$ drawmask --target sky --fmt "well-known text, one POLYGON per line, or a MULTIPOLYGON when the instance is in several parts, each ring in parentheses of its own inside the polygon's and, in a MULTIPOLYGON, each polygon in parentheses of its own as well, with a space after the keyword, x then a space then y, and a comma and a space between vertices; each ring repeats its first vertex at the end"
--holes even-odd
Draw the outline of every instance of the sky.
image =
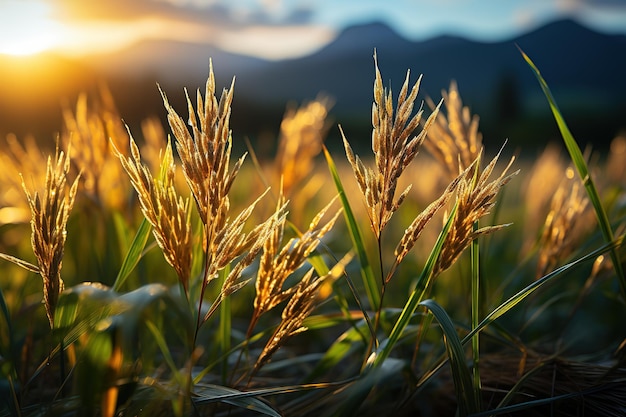
POLYGON ((386 22, 402 35, 415 41, 443 34, 461 35, 474 40, 495 41, 506 39, 555 19, 574 18, 595 29, 610 33, 626 33, 626 0, 251 0, 101 0, 97 1, 75 0, 0 0, 0 54, 27 55, 50 51, 72 56, 83 56, 120 50, 142 40, 159 39, 211 44, 227 51, 274 60, 297 57, 311 53, 327 44, 345 27, 375 20, 386 22))

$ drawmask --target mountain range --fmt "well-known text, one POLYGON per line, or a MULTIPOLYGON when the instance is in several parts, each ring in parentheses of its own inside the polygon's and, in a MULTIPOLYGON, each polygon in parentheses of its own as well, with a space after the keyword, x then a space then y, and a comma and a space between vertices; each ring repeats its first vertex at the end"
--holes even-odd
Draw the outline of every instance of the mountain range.
POLYGON ((550 86, 566 118, 581 141, 603 146, 626 125, 626 36, 597 33, 572 20, 554 22, 512 39, 490 43, 479 42, 454 36, 442 36, 422 41, 408 41, 384 23, 375 22, 347 28, 325 47, 310 55, 295 59, 272 61, 232 54, 204 44, 154 41, 144 41, 117 53, 90 57, 81 61, 51 56, 39 57, 34 69, 14 58, 0 58, 0 135, 8 132, 46 134, 60 129, 60 104, 63 96, 70 104, 81 91, 93 91, 99 80, 106 83, 116 99, 121 115, 130 125, 150 115, 165 116, 156 83, 160 84, 174 105, 185 112, 183 86, 191 91, 204 86, 211 58, 219 87, 227 87, 235 75, 235 100, 233 106, 233 129, 235 135, 257 136, 262 131, 276 132, 287 103, 311 100, 323 93, 334 101, 332 116, 348 132, 368 140, 369 136, 375 50, 385 85, 397 94, 409 68, 412 82, 423 73, 419 97, 432 97, 436 102, 454 79, 463 99, 480 118, 485 139, 500 143, 508 136, 514 143, 542 143, 557 134, 549 109, 538 83, 522 57, 518 47, 531 57, 550 86))

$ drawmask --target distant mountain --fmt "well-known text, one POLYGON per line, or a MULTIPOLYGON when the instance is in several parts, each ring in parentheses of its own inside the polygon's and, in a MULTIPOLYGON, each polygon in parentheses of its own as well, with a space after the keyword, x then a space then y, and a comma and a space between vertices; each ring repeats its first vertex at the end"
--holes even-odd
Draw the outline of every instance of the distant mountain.
MULTIPOLYGON (((384 81, 397 94, 409 68, 412 83, 423 73, 420 98, 431 96, 436 102, 452 80, 456 80, 465 103, 481 117, 481 130, 500 143, 507 136, 514 142, 543 141, 546 135, 554 135, 555 129, 548 107, 537 82, 515 46, 522 48, 536 63, 552 89, 561 108, 585 141, 605 141, 626 125, 626 36, 599 34, 571 20, 554 22, 526 34, 501 42, 485 43, 452 36, 442 36, 422 41, 408 41, 386 25, 376 22, 347 28, 325 47, 309 56, 281 61, 270 61, 229 53, 210 46, 177 42, 146 41, 116 53, 91 57, 79 63, 47 56, 48 64, 56 68, 56 77, 41 70, 26 80, 21 72, 0 59, 0 135, 10 131, 18 131, 16 113, 43 112, 42 101, 50 105, 55 94, 60 94, 60 74, 71 74, 62 82, 69 99, 81 90, 91 89, 100 79, 108 84, 116 99, 122 116, 130 123, 152 114, 165 115, 156 86, 158 81, 175 105, 185 112, 183 86, 193 90, 204 85, 208 71, 208 61, 212 58, 219 87, 228 85, 236 75, 233 129, 241 135, 257 135, 261 129, 276 129, 287 102, 311 100, 321 93, 334 98, 333 114, 335 121, 355 130, 358 135, 368 141, 374 72, 373 54, 375 49, 384 81), (28 89, 31 99, 27 104, 15 107, 15 97, 28 89), (34 100, 38 90, 45 91, 46 100, 34 100), (11 95, 2 85, 11 85, 11 95)), ((42 117, 39 128, 47 127, 42 117)), ((36 64, 43 70, 45 64, 36 64)))
POLYGON ((372 53, 376 48, 380 68, 386 84, 390 80, 392 88, 397 92, 409 68, 413 80, 423 73, 422 93, 438 99, 442 89, 447 88, 452 80, 456 80, 464 100, 478 113, 494 112, 500 90, 509 87, 527 109, 534 112, 538 104, 545 104, 536 80, 520 55, 516 44, 533 59, 557 96, 564 97, 568 101, 577 96, 576 106, 585 106, 581 101, 590 100, 589 107, 597 106, 600 99, 605 106, 624 105, 626 88, 626 37, 605 35, 594 32, 569 19, 550 24, 520 37, 497 43, 483 43, 450 36, 444 36, 420 42, 407 41, 383 24, 375 23, 347 29, 325 48, 310 56, 274 64, 257 73, 254 79, 243 79, 239 84, 241 93, 274 100, 278 102, 290 99, 313 98, 321 89, 336 98, 336 112, 344 114, 361 113, 369 114, 372 98, 372 87, 374 71, 372 53))
POLYGON ((187 43, 176 41, 145 40, 121 51, 100 55, 90 56, 86 64, 109 77, 124 78, 150 78, 153 82, 166 83, 183 83, 188 80, 196 82, 199 78, 205 80, 209 69, 209 60, 212 60, 216 76, 230 81, 234 75, 257 70, 267 65, 267 61, 252 57, 230 53, 213 46, 202 43, 187 43))
POLYGON ((259 97, 273 97, 277 101, 292 97, 297 90, 300 98, 312 96, 318 87, 336 98, 335 112, 339 121, 369 114, 372 100, 373 65, 372 54, 375 47, 384 80, 397 93, 409 67, 413 81, 422 73, 421 97, 430 96, 436 100, 441 96, 441 90, 447 88, 452 80, 456 80, 465 103, 481 117, 481 127, 487 137, 499 142, 508 136, 515 143, 544 142, 548 136, 554 139, 556 129, 541 89, 515 46, 522 48, 538 65, 577 136, 584 143, 603 144, 626 125, 626 76, 626 37, 606 35, 592 31, 571 20, 565 20, 552 23, 524 35, 501 42, 485 43, 449 36, 443 36, 420 42, 407 41, 382 24, 376 23, 348 29, 333 42, 316 54, 276 66, 257 76, 256 82, 249 85, 240 82, 240 88, 259 97))

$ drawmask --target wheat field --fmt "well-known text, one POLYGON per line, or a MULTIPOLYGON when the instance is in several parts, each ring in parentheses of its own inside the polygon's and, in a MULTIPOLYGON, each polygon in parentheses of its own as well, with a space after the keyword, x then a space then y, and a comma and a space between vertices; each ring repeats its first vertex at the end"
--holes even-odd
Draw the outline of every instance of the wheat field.
POLYGON ((398 93, 388 90, 374 53, 372 132, 366 147, 327 119, 333 103, 323 97, 288 109, 281 124, 274 158, 259 159, 251 146, 241 156, 234 153, 230 106, 237 96, 234 81, 219 92, 211 66, 204 91, 187 94, 188 109, 172 108, 165 92, 160 90, 169 126, 162 126, 157 118, 144 120, 141 131, 130 131, 106 90, 93 100, 81 96, 74 107, 64 109, 64 126, 55 143, 47 147, 32 138, 3 137, 0 206, 0 415, 161 415, 188 416, 421 415, 625 415, 626 333, 621 320, 626 310, 624 233, 626 229, 626 137, 615 137, 608 153, 581 152, 543 79, 528 57, 524 55, 547 98, 564 139, 539 150, 535 159, 516 158, 503 137, 497 149, 486 149, 477 118, 464 103, 454 82, 438 102, 419 96, 420 78, 408 73, 398 93), (329 129, 340 130, 344 153, 331 154, 324 145, 329 129))

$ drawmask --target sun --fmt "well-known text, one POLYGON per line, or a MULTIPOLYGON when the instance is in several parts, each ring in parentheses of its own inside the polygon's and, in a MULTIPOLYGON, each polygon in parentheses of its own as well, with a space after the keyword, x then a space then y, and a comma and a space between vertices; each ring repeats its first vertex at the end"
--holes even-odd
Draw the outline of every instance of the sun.
POLYGON ((0 54, 4 54, 20 56, 32 55, 52 49, 59 45, 62 39, 62 25, 50 18, 50 4, 42 1, 26 0, 10 1, 0 1, 0 54))

